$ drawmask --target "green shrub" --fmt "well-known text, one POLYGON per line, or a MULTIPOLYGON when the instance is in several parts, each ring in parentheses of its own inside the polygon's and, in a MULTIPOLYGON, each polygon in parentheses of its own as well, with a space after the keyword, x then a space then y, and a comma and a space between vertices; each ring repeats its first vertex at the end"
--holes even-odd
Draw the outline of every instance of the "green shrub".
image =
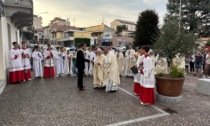
POLYGON ((159 73, 155 75, 157 76, 155 77, 163 77, 163 73, 159 73))
POLYGON ((185 75, 185 69, 180 69, 176 66, 172 66, 170 72, 170 77, 175 78, 180 77, 184 77, 185 75))
POLYGON ((210 46, 210 38, 206 43, 206 45, 210 46))

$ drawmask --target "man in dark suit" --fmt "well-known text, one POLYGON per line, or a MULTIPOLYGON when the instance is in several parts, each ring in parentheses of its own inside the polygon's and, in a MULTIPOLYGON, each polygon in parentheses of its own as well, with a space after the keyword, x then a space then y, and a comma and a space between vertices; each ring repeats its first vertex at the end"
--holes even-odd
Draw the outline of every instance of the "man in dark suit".
POLYGON ((80 48, 77 53, 77 57, 76 66, 78 70, 78 85, 79 91, 82 91, 86 90, 83 85, 83 78, 85 66, 85 62, 90 62, 90 60, 86 59, 85 58, 83 51, 87 50, 86 49, 86 44, 84 43, 83 42, 80 46, 80 48))

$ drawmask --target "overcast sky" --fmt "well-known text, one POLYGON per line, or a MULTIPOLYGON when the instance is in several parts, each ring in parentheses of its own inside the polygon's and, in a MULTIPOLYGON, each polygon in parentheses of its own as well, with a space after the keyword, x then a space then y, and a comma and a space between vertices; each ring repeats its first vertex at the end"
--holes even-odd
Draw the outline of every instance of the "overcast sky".
POLYGON ((160 18, 160 24, 162 24, 164 15, 165 15, 166 11, 166 6, 167 0, 34 0, 34 13, 35 15, 39 14, 43 19, 43 26, 45 26, 55 17, 60 17, 65 19, 69 18, 72 26, 73 25, 75 20, 75 25, 78 27, 86 27, 101 24, 104 16, 104 23, 110 26, 110 23, 115 19, 122 19, 136 22, 138 18, 139 13, 144 10, 147 9, 155 9, 158 14, 160 18), (42 12, 49 12, 46 14, 41 14, 39 13, 44 13, 42 12))

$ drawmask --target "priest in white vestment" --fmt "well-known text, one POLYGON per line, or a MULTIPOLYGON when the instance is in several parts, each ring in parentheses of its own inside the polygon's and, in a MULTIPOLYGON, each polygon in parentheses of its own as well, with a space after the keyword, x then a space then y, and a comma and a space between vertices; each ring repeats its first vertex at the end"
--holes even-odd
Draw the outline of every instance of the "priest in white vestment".
POLYGON ((124 57, 122 52, 118 49, 116 53, 117 62, 119 67, 119 71, 120 75, 121 75, 124 69, 124 57))
POLYGON ((135 50, 131 48, 133 47, 131 46, 129 46, 129 48, 126 52, 125 54, 126 58, 126 76, 128 77, 132 77, 133 75, 133 74, 130 68, 132 68, 135 64, 136 60, 135 55, 135 50))
POLYGON ((155 65, 156 63, 155 68, 155 74, 159 74, 160 73, 164 74, 168 74, 168 66, 167 59, 164 57, 159 57, 159 55, 157 55, 155 59, 155 65))
POLYGON ((43 77, 46 78, 54 78, 55 76, 55 72, 53 60, 54 55, 52 50, 51 49, 51 45, 48 44, 48 48, 44 51, 44 72, 43 77))
POLYGON ((18 43, 16 42, 14 42, 12 43, 14 48, 9 51, 9 82, 12 83, 19 83, 23 81, 24 80, 23 75, 23 67, 21 55, 22 55, 21 52, 18 47, 18 43))
POLYGON ((102 54, 102 50, 100 49, 98 49, 96 53, 97 53, 97 56, 94 61, 94 67, 93 76, 94 82, 93 80, 94 88, 94 89, 101 88, 105 87, 104 82, 103 84, 104 78, 104 69, 103 64, 104 66, 104 60, 105 62, 106 58, 104 54, 102 54))
POLYGON ((180 55, 182 54, 177 54, 172 60, 172 65, 176 66, 180 69, 185 69, 185 57, 183 56, 180 55))
POLYGON ((118 86, 120 83, 120 79, 119 68, 117 63, 116 56, 111 50, 108 46, 105 50, 106 58, 105 62, 104 63, 104 70, 105 68, 104 75, 104 83, 106 86, 106 90, 104 91, 109 92, 116 92, 117 88, 118 90, 118 86))
MULTIPOLYGON (((91 60, 91 61, 95 59, 96 57, 95 51, 92 47, 91 50, 92 51, 88 54, 90 55, 89 60, 91 60)), ((94 63, 90 62, 88 74, 91 76, 93 76, 93 69, 94 63)))
POLYGON ((23 77, 24 75, 24 81, 27 80, 25 81, 30 80, 31 80, 31 70, 30 72, 31 66, 30 62, 31 54, 31 53, 29 49, 27 49, 27 45, 26 42, 22 42, 21 55, 22 53, 21 57, 22 55, 22 61, 24 72, 23 77))
POLYGON ((42 55, 40 51, 39 53, 39 47, 37 46, 35 46, 34 51, 32 54, 33 62, 33 69, 35 76, 35 78, 42 78, 43 74, 43 70, 42 65, 43 56, 42 55))

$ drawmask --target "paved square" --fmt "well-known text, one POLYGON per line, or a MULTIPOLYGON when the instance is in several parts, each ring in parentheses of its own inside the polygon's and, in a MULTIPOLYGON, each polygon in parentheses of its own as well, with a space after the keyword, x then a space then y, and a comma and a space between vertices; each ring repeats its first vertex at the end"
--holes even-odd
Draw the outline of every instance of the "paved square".
POLYGON ((189 77, 186 78, 183 94, 183 103, 176 106, 169 106, 158 104, 158 103, 154 106, 142 106, 137 98, 131 94, 133 87, 133 80, 129 78, 122 78, 120 88, 117 93, 105 93, 104 90, 93 90, 92 77, 86 77, 84 80, 84 84, 88 90, 83 92, 79 92, 76 87, 77 78, 73 77, 64 77, 60 78, 50 79, 35 80, 17 85, 8 85, 0 97, 0 126, 99 126, 110 125, 141 126, 147 125, 151 126, 156 125, 162 126, 177 125, 193 125, 197 126, 202 125, 210 126, 210 97, 199 94, 194 91, 197 78, 189 77), (170 115, 162 110, 160 110, 169 108, 178 112, 170 115))

